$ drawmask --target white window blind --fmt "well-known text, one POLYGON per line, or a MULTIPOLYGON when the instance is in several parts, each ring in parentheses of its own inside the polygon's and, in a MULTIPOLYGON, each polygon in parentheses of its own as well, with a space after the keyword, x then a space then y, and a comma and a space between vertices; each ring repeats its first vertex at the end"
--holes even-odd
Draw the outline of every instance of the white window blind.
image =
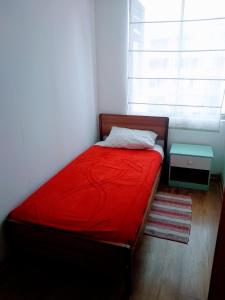
POLYGON ((170 116, 170 127, 212 130, 218 130, 225 89, 225 0, 130 0, 129 33, 128 78, 128 111, 132 114, 139 114, 165 116, 170 116))

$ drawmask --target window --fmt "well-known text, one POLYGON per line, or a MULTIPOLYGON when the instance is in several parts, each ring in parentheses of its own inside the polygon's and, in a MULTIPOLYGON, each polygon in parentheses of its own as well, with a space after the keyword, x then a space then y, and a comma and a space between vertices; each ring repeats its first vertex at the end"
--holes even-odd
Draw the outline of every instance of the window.
POLYGON ((128 111, 132 114, 139 114, 165 116, 170 116, 170 127, 212 130, 218 130, 224 95, 225 87, 225 1, 223 0, 130 0, 129 43, 128 68, 128 111))

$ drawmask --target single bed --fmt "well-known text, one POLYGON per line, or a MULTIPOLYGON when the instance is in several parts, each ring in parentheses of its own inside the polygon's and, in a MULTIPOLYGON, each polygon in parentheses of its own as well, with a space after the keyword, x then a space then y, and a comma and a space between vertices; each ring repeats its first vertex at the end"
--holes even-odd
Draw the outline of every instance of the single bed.
MULTIPOLYGON (((10 213, 4 223, 4 230, 7 242, 12 254, 19 256, 30 254, 41 256, 53 257, 71 262, 77 262, 88 265, 96 265, 98 269, 105 267, 109 268, 122 267, 126 274, 127 288, 131 290, 131 278, 132 260, 143 233, 151 203, 157 188, 163 164, 160 154, 154 150, 133 150, 109 148, 93 145, 64 168, 10 213)), ((162 144, 166 156, 168 128, 168 118, 162 117, 154 117, 119 115, 101 114, 99 120, 100 140, 107 136, 113 126, 155 131, 158 136, 158 142, 162 144)))

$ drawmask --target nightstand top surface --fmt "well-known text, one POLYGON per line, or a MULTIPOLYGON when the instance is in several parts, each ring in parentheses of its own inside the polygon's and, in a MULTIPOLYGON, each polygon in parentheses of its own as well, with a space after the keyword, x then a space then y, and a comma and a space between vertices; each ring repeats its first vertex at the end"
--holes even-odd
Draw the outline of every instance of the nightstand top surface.
POLYGON ((183 155, 196 156, 212 158, 214 157, 213 150, 211 146, 202 145, 192 144, 177 144, 173 143, 171 147, 170 154, 183 155))

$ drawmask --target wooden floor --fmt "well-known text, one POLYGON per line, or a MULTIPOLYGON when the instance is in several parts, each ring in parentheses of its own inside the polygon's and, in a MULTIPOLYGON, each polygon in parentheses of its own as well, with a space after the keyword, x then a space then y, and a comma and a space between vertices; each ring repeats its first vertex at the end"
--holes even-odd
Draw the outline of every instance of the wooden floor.
POLYGON ((192 224, 190 238, 188 245, 178 243, 146 236, 136 257, 134 289, 131 300, 186 300, 206 300, 207 298, 214 251, 218 227, 219 218, 221 207, 221 196, 219 186, 214 180, 210 186, 210 190, 207 192, 188 190, 174 189, 161 186, 161 190, 174 192, 189 193, 192 198, 192 224))
MULTIPOLYGON (((191 194, 193 205, 192 227, 189 244, 187 245, 160 239, 145 236, 142 244, 136 255, 134 270, 134 286, 132 295, 129 300, 206 300, 207 298, 212 263, 221 206, 221 198, 219 186, 215 181, 213 181, 208 192, 195 191, 191 190, 173 189, 161 185, 160 190, 191 194)), ((52 265, 48 267, 38 264, 28 264, 24 265, 23 262, 17 264, 11 264, 0 278, 0 300, 56 300, 60 299, 71 300, 69 299, 108 300, 120 299, 123 292, 123 286, 120 274, 98 274, 89 272, 83 272, 72 266, 66 266, 52 265)))

